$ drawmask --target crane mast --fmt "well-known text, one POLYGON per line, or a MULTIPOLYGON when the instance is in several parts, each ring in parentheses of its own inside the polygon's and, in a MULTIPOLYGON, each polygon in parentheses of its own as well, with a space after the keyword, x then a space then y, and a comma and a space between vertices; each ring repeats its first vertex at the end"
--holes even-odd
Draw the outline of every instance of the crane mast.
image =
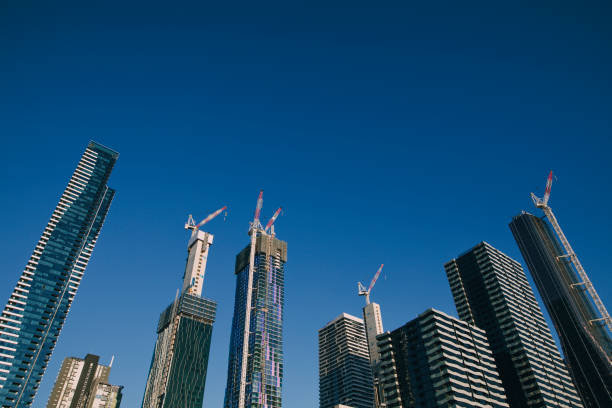
POLYGON ((246 399, 247 365, 248 365, 251 315, 252 309, 252 296, 254 275, 257 235, 267 235, 268 229, 272 228, 272 236, 273 234, 273 225, 281 211, 281 207, 277 210, 264 228, 260 221, 260 216, 263 203, 263 189, 259 194, 253 220, 250 227, 249 232, 251 240, 250 244, 249 263, 247 281, 246 304, 243 341, 241 361, 239 390, 238 401, 238 408, 244 408, 246 399))
POLYGON ((547 180, 546 191, 543 199, 538 198, 535 194, 531 193, 532 199, 537 208, 541 208, 545 215, 555 231, 566 253, 557 259, 565 258, 569 259, 574 266, 579 276, 582 281, 574 283, 571 287, 584 286, 591 298, 601 317, 599 318, 590 320, 589 323, 593 324, 598 321, 603 321, 610 332, 612 332, 612 320, 608 312, 587 275, 578 258, 562 230, 552 210, 547 204, 550 193, 552 182, 552 170, 547 180))

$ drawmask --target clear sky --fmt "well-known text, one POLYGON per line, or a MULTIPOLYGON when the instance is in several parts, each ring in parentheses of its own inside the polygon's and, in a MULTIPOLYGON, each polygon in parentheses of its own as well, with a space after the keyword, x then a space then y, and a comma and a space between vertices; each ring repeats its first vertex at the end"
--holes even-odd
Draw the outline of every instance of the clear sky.
POLYGON ((367 284, 381 262, 385 272, 371 295, 381 305, 385 329, 395 329, 431 306, 456 316, 442 264, 483 239, 524 264, 507 224, 522 209, 538 214, 529 197, 531 191, 542 194, 549 169, 557 173, 550 202, 604 302, 612 307, 610 187, 612 143, 612 12, 609 2, 428 2, 384 1, 242 3, 232 2, 40 2, 8 0, 0 5, 0 191, 0 296, 5 302, 90 138, 121 152, 109 184, 118 191, 34 405, 44 407, 63 358, 97 353, 106 362, 116 355, 110 382, 125 385, 125 408, 140 406, 153 348, 158 315, 173 299, 183 274, 188 233, 182 229, 189 213, 200 219, 225 204, 229 206, 228 218, 217 218, 206 228, 215 235, 206 275, 204 295, 218 301, 204 407, 222 407, 235 283, 234 257, 248 242, 247 230, 259 189, 264 188, 264 219, 280 205, 286 209, 276 222, 278 237, 287 241, 284 407, 309 408, 318 406, 317 330, 342 312, 360 315, 364 299, 357 296, 357 280, 367 284))

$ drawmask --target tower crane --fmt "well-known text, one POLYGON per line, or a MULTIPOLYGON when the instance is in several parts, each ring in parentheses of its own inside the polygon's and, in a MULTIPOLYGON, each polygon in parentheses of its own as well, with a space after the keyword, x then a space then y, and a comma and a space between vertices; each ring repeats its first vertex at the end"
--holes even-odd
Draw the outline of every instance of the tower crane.
POLYGON ((358 282, 358 295, 361 296, 365 296, 366 301, 366 305, 370 305, 370 298, 369 298, 371 291, 380 275, 382 270, 385 264, 381 264, 378 270, 374 276, 367 290, 365 288, 361 282, 358 282))
MULTIPOLYGON (((279 207, 265 226, 264 231, 265 232, 267 233, 270 228, 274 223, 278 216, 282 210, 282 207, 279 207)), ((273 228, 271 234, 274 235, 273 232, 273 228)))
POLYGON ((261 225, 260 218, 263 202, 263 190, 260 190, 257 202, 253 220, 250 224, 249 233, 251 237, 248 274, 247 279, 246 306, 247 305, 245 313, 240 375, 240 381, 238 399, 238 408, 244 408, 246 404, 246 377, 249 349, 249 339, 251 331, 250 326, 252 307, 251 308, 252 300, 253 282, 257 235, 266 235, 268 229, 270 229, 281 211, 281 207, 276 211, 273 216, 268 222, 265 228, 261 225))
POLYGON ((582 281, 572 284, 572 287, 584 286, 592 301, 599 313, 600 317, 589 321, 591 325, 599 321, 603 321, 608 330, 612 333, 612 320, 609 314, 591 282, 588 277, 578 258, 562 230, 552 210, 548 205, 552 185, 553 173, 554 172, 550 171, 546 185, 545 193, 542 199, 538 198, 534 193, 531 193, 531 197, 536 207, 541 209, 553 227, 566 253, 558 257, 558 260, 565 258, 569 260, 574 266, 579 276, 582 281))
POLYGON ((196 225, 192 215, 189 215, 188 220, 185 224, 185 229, 192 230, 192 236, 196 234, 199 229, 204 225, 209 222, 220 214, 227 209, 227 206, 223 206, 223 207, 214 212, 210 214, 199 223, 196 225))

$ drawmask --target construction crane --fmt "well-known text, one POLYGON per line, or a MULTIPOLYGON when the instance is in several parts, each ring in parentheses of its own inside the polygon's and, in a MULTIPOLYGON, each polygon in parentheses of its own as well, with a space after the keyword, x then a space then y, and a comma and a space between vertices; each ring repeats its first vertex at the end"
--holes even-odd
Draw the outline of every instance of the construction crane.
POLYGON ((369 296, 371 291, 380 275, 383 268, 384 264, 381 264, 378 270, 374 276, 367 290, 365 288, 361 282, 358 282, 358 295, 361 296, 365 296, 366 301, 366 305, 370 305, 370 300, 369 296))
POLYGON ((244 408, 246 396, 246 375, 249 351, 250 324, 252 307, 252 294, 256 246, 257 234, 266 235, 268 229, 270 229, 281 211, 281 207, 277 210, 264 228, 260 221, 260 217, 263 204, 263 190, 260 190, 257 202, 253 220, 250 224, 249 233, 251 237, 248 274, 247 279, 247 289, 246 308, 244 320, 243 344, 242 348, 241 365, 240 374, 241 372, 238 400, 238 408, 244 408))
POLYGON ((536 207, 542 210, 555 231, 565 250, 566 254, 557 257, 558 260, 565 259, 569 259, 574 266, 582 282, 573 283, 571 287, 576 287, 583 286, 589 294, 601 317, 589 320, 591 325, 602 320, 610 332, 612 332, 612 320, 609 314, 591 282, 588 277, 578 258, 562 230, 552 210, 548 205, 552 184, 553 174, 552 170, 549 174, 546 185, 545 193, 542 199, 538 198, 534 193, 531 193, 531 197, 536 207))
MULTIPOLYGON (((265 231, 267 233, 268 231, 273 225, 278 216, 282 210, 282 207, 279 207, 274 214, 270 220, 269 220, 264 229, 264 233, 265 231)), ((271 232, 273 236, 274 235, 273 228, 271 232)))
POLYGON ((197 230, 198 230, 204 225, 209 222, 220 214, 227 209, 227 206, 223 206, 223 207, 214 212, 210 214, 199 223, 196 225, 192 215, 190 214, 186 223, 185 224, 185 229, 192 230, 192 236, 196 234, 197 230))

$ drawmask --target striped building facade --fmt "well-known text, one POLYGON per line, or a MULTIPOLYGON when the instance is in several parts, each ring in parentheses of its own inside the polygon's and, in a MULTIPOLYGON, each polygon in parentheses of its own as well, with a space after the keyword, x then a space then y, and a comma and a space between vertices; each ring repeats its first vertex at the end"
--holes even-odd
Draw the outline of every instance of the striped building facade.
POLYGON ((578 395, 573 382, 555 344, 550 331, 523 270, 519 263, 484 241, 444 265, 460 319, 485 330, 511 407, 581 407, 582 403, 578 395))
POLYGON ((319 408, 333 408, 340 404, 356 408, 372 408, 374 399, 372 373, 368 351, 365 326, 363 320, 349 314, 343 313, 320 329, 318 334, 319 340, 319 408))
POLYGON ((391 332, 387 332, 378 336, 378 343, 381 355, 380 378, 382 384, 385 408, 442 407, 489 407, 496 408, 509 407, 499 375, 484 331, 474 326, 433 309, 429 309, 410 322, 391 332))

